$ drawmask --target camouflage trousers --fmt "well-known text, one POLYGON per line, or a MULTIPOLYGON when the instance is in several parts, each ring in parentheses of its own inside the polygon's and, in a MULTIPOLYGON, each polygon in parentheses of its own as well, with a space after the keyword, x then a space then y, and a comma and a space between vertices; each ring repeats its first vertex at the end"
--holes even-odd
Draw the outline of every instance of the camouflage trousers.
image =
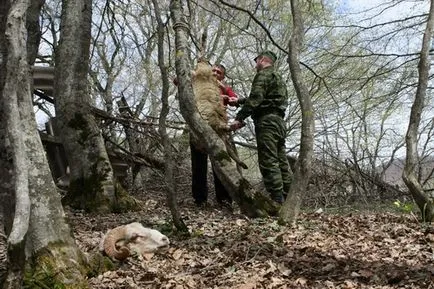
POLYGON ((285 126, 283 118, 278 115, 272 114, 267 114, 255 120, 255 129, 258 152, 258 160, 260 171, 262 175, 264 184, 267 191, 273 200, 277 202, 282 203, 288 192, 292 181, 292 173, 287 159, 285 147, 285 126))

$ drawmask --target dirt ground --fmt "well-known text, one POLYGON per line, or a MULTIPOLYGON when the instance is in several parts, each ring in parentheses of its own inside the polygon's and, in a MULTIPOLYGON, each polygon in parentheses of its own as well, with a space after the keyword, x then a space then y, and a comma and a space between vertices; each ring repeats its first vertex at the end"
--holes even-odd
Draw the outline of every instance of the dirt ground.
POLYGON ((122 224, 139 221, 145 226, 160 230, 171 239, 171 248, 163 253, 129 258, 115 271, 109 271, 89 280, 93 289, 112 288, 235 288, 241 289, 260 288, 434 288, 434 229, 418 222, 415 215, 385 212, 379 213, 368 212, 336 213, 302 213, 294 229, 278 225, 275 219, 250 219, 213 205, 204 209, 195 208, 190 199, 179 205, 191 233, 190 237, 177 236, 171 229, 170 213, 165 205, 164 197, 158 193, 149 193, 143 198, 143 211, 125 214, 91 215, 66 210, 79 247, 86 252, 96 252, 102 236, 107 230, 122 224))

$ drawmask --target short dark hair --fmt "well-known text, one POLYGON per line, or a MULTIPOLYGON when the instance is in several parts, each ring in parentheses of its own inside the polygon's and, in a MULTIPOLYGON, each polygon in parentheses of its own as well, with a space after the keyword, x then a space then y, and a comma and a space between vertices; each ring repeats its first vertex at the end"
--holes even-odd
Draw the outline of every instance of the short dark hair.
POLYGON ((271 51, 267 50, 266 51, 262 51, 262 52, 258 54, 258 56, 254 58, 254 60, 255 62, 257 58, 262 57, 266 57, 270 59, 273 63, 277 60, 277 57, 275 53, 271 51))
POLYGON ((226 68, 223 64, 219 63, 217 64, 215 64, 215 66, 221 69, 222 70, 223 70, 224 75, 226 71, 226 68))

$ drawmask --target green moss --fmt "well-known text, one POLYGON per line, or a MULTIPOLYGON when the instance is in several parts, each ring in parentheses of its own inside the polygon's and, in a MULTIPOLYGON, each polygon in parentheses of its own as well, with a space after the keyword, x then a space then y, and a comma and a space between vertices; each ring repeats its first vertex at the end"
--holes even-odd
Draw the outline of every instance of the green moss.
POLYGON ((244 214, 250 217, 255 218, 260 217, 275 216, 278 214, 280 207, 268 197, 260 192, 254 190, 250 184, 246 179, 242 179, 239 185, 239 190, 238 194, 240 197, 240 207, 244 214))
POLYGON ((140 205, 139 201, 130 195, 122 186, 119 182, 116 182, 115 187, 115 193, 116 201, 113 205, 112 210, 114 212, 120 213, 130 211, 136 211, 140 210, 140 205))
POLYGON ((84 257, 81 252, 74 247, 59 241, 58 243, 51 243, 45 248, 36 253, 32 259, 26 264, 23 283, 23 288, 36 289, 84 289, 89 288, 84 276, 86 276, 87 268, 84 262, 84 257))
POLYGON ((225 160, 230 162, 231 160, 231 158, 229 154, 224 150, 220 150, 215 157, 216 160, 220 162, 224 161, 225 160))
POLYGON ((107 271, 109 271, 116 270, 118 267, 110 258, 99 253, 96 253, 91 256, 89 261, 87 275, 90 278, 95 277, 107 271))
POLYGON ((109 168, 102 171, 98 170, 98 161, 91 166, 90 171, 91 172, 90 176, 71 180, 67 196, 64 198, 63 202, 75 208, 83 209, 88 212, 97 212, 104 213, 111 212, 111 204, 113 201, 103 194, 105 185, 110 185, 107 181, 109 168))
POLYGON ((76 111, 73 118, 68 122, 68 126, 74 129, 75 130, 80 132, 80 136, 78 142, 83 145, 88 139, 91 134, 91 131, 90 126, 87 119, 81 113, 77 112, 76 111))

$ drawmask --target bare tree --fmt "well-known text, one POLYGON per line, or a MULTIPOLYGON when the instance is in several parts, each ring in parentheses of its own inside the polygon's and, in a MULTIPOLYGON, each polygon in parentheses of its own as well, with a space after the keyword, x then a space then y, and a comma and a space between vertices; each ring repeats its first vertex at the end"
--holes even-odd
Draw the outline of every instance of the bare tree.
POLYGON ((14 203, 13 208, 3 209, 5 230, 8 235, 8 274, 1 288, 20 288, 23 283, 29 287, 34 287, 34 282, 38 283, 49 282, 43 286, 50 287, 57 283, 64 284, 68 283, 81 288, 87 288, 87 282, 82 274, 83 258, 70 234, 70 230, 64 219, 64 214, 59 195, 54 184, 36 126, 31 99, 30 76, 27 52, 25 20, 26 12, 30 6, 30 1, 25 0, 8 2, 2 7, 2 27, 7 27, 2 32, 0 40, 2 49, 2 66, 4 73, 0 88, 0 107, 5 108, 1 123, 6 124, 0 131, 0 147, 7 152, 1 155, 1 164, 7 164, 13 171, 10 179, 6 181, 7 191, 0 196, 2 205, 14 203), (51 272, 47 272, 47 267, 51 268, 51 272), (23 281, 25 267, 26 277, 23 281))
POLYGON ((80 0, 78 1, 64 1, 62 7, 60 43, 56 51, 55 84, 55 97, 56 105, 57 125, 60 132, 70 168, 70 187, 65 201, 69 203, 74 207, 81 208, 91 211, 108 212, 112 211, 117 204, 115 180, 102 135, 91 112, 88 80, 87 79, 89 68, 89 53, 91 34, 92 0, 80 0))
POLYGON ((430 7, 427 24, 424 33, 418 68, 419 78, 415 98, 412 106, 406 138, 406 161, 403 173, 403 179, 413 197, 421 212, 423 221, 430 222, 434 220, 434 206, 432 198, 424 192, 423 188, 418 179, 416 172, 416 168, 418 156, 417 148, 418 142, 418 132, 428 84, 430 64, 429 58, 433 33, 434 19, 434 1, 430 1, 430 7))
POLYGON ((174 156, 166 125, 166 119, 170 109, 168 101, 169 81, 167 69, 164 62, 164 40, 166 27, 167 23, 164 23, 161 18, 161 11, 157 0, 152 0, 158 25, 157 35, 158 39, 158 62, 161 74, 162 84, 162 108, 159 121, 159 132, 161 136, 164 149, 165 161, 164 169, 165 177, 165 186, 168 206, 169 206, 172 216, 173 221, 177 229, 182 232, 188 232, 188 228, 183 221, 177 205, 176 193, 173 168, 175 167, 174 156))
POLYGON ((303 16, 300 7, 301 3, 297 0, 291 0, 291 8, 293 23, 293 33, 289 45, 289 58, 288 60, 294 87, 301 107, 302 115, 301 141, 299 158, 296 164, 292 184, 286 200, 280 211, 280 217, 285 222, 291 223, 295 221, 298 215, 301 202, 301 197, 306 190, 310 179, 313 153, 314 133, 314 111, 310 94, 302 78, 299 58, 300 52, 304 42, 303 16))
POLYGON ((235 162, 232 161, 226 150, 222 139, 219 138, 217 134, 200 116, 195 104, 192 91, 190 60, 187 37, 189 28, 182 13, 181 1, 177 0, 172 0, 170 8, 172 21, 175 32, 175 42, 176 56, 175 63, 177 75, 179 81, 178 90, 178 94, 181 113, 195 136, 202 140, 214 166, 217 175, 234 200, 238 203, 244 214, 251 216, 264 216, 268 214, 277 214, 276 208, 273 202, 261 192, 255 190, 251 185, 238 171, 235 162))

